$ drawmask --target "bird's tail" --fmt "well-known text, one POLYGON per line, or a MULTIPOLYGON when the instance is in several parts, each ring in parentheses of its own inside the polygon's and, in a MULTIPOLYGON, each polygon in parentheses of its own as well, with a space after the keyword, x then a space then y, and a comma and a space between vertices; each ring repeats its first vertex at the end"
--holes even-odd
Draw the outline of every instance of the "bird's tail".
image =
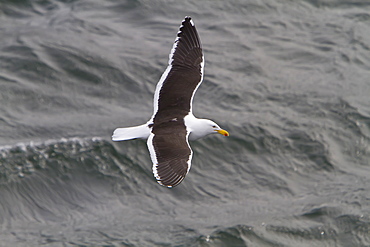
POLYGON ((141 138, 142 139, 147 139, 150 133, 150 129, 148 125, 149 124, 144 124, 138 126, 123 128, 118 128, 115 130, 114 130, 112 138, 113 141, 121 141, 135 139, 141 138))

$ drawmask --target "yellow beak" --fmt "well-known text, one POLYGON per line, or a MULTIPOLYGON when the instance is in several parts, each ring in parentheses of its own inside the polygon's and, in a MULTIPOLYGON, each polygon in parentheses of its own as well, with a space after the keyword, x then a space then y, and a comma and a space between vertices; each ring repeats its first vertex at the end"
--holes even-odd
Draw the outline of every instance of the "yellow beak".
POLYGON ((220 129, 222 130, 215 130, 220 134, 221 134, 225 136, 229 136, 229 134, 226 130, 220 129))

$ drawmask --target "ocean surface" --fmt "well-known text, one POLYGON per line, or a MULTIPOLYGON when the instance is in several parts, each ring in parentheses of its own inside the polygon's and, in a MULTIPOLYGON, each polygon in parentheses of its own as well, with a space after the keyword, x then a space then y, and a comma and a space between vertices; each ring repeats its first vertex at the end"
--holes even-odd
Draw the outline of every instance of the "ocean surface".
POLYGON ((0 5, 0 247, 51 246, 199 246, 203 247, 244 246, 370 246, 370 1, 338 0, 193 0, 189 1, 115 0, 1 0, 0 5), (177 188, 168 189, 157 184, 151 170, 152 164, 144 139, 115 143, 110 140, 114 128, 143 124, 151 117, 155 86, 167 65, 169 53, 181 22, 185 16, 191 16, 199 32, 205 55, 205 78, 195 96, 193 107, 195 116, 211 119, 230 132, 230 137, 213 135, 191 143, 194 153, 191 171, 177 188))

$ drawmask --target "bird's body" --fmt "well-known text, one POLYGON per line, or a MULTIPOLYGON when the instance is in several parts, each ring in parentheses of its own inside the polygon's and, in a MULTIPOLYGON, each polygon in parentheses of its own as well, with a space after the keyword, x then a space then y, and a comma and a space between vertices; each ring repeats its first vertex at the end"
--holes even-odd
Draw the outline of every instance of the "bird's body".
POLYGON ((194 116, 192 112, 192 102, 195 92, 201 83, 203 78, 204 59, 199 37, 193 22, 190 17, 186 17, 181 26, 169 57, 169 64, 158 83, 154 95, 154 113, 150 120, 146 123, 139 126, 124 128, 119 128, 114 131, 112 138, 113 141, 118 141, 134 139, 138 138, 147 139, 147 144, 153 164, 153 172, 158 182, 162 185, 170 188, 179 184, 184 178, 189 171, 191 166, 192 152, 188 140, 195 140, 209 134, 218 133, 228 136, 228 132, 220 128, 217 124, 210 120, 206 119, 199 119, 194 116))

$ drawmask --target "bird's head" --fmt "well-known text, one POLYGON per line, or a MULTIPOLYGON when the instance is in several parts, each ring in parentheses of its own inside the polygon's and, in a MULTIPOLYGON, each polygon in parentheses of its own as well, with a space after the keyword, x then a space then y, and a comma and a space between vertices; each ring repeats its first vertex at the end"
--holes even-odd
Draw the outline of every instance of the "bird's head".
POLYGON ((229 136, 229 135, 228 131, 225 130, 221 128, 214 122, 210 120, 207 120, 208 130, 209 128, 210 133, 217 133, 221 134, 225 136, 229 136))

